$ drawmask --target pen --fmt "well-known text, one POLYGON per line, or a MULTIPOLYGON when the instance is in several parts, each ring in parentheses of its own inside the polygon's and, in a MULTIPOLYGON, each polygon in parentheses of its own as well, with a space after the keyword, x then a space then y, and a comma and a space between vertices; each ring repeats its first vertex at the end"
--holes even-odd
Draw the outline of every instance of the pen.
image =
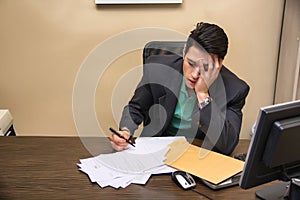
POLYGON ((110 131, 115 134, 119 137, 123 139, 128 143, 134 147, 136 146, 128 139, 127 139, 121 135, 115 130, 113 128, 109 128, 110 131))

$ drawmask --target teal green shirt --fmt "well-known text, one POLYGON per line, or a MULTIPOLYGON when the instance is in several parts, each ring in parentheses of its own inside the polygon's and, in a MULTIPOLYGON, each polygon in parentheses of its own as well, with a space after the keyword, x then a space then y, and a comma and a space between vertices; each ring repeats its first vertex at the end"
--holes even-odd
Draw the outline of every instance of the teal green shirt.
POLYGON ((178 100, 173 117, 170 124, 168 128, 164 134, 166 136, 175 136, 178 130, 182 130, 191 128, 191 123, 192 119, 191 116, 197 100, 195 92, 193 95, 189 96, 188 93, 184 79, 183 78, 182 82, 179 95, 178 100))

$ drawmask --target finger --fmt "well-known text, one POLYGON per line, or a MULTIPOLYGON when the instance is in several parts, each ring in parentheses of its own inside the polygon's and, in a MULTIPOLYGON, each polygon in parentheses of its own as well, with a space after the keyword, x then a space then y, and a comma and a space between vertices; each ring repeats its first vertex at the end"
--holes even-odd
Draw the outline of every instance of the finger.
POLYGON ((208 61, 209 65, 208 70, 209 73, 207 74, 209 78, 215 77, 215 75, 220 68, 220 65, 219 60, 217 55, 211 55, 209 59, 209 63, 208 61))
POLYGON ((203 68, 205 72, 207 72, 209 68, 209 64, 203 64, 203 68))
POLYGON ((128 149, 128 144, 122 145, 118 145, 114 143, 113 142, 112 146, 115 150, 120 151, 127 149, 128 149))
POLYGON ((117 131, 121 137, 115 134, 112 134, 111 136, 114 140, 119 141, 123 141, 127 140, 130 136, 129 132, 125 131, 117 131))
POLYGON ((119 131, 119 132, 125 139, 129 139, 130 135, 128 131, 119 131))
POLYGON ((122 138, 121 138, 118 136, 114 134, 112 134, 111 137, 111 141, 118 145, 122 145, 126 144, 126 140, 122 138))
POLYGON ((112 141, 111 142, 112 148, 116 150, 116 151, 120 151, 124 150, 128 148, 128 144, 127 143, 124 145, 118 145, 112 141))
POLYGON ((214 59, 210 56, 209 55, 208 60, 202 62, 202 71, 200 72, 211 72, 212 70, 213 68, 214 70, 214 59))
POLYGON ((217 56, 216 55, 212 55, 211 57, 210 55, 209 62, 209 67, 211 71, 217 67, 218 63, 216 62, 217 60, 216 61, 217 56))

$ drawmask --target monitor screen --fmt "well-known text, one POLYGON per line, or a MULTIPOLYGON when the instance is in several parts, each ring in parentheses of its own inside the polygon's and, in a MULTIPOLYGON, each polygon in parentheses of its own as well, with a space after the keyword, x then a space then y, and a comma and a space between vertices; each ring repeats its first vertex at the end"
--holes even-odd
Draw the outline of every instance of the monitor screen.
POLYGON ((251 140, 250 146, 248 150, 244 168, 240 182, 240 187, 244 189, 250 188, 269 182, 276 180, 289 181, 286 183, 281 183, 275 186, 270 187, 267 192, 263 190, 257 191, 256 195, 263 198, 269 193, 273 195, 283 195, 286 191, 286 187, 293 178, 300 177, 300 101, 293 101, 261 108, 257 119, 255 132, 251 140))

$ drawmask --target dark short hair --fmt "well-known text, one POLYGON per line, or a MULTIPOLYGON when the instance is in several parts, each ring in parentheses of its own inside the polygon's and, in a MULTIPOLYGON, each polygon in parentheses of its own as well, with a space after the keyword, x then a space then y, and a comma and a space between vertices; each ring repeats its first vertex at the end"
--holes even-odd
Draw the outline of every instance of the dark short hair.
POLYGON ((218 55, 218 58, 224 59, 225 55, 227 54, 228 44, 228 39, 226 34, 223 29, 216 25, 202 22, 198 23, 195 29, 191 31, 191 32, 187 40, 186 47, 186 54, 187 52, 191 46, 198 46, 198 45, 209 53, 212 53, 218 55))

